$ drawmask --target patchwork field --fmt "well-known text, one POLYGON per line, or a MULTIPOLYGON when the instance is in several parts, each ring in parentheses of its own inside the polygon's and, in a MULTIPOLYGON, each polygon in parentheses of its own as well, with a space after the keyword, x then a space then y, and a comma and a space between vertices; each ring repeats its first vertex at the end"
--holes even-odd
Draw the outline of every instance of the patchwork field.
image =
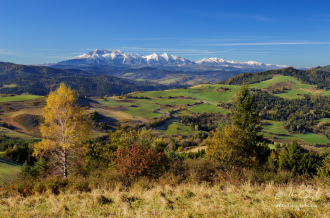
MULTIPOLYGON (((178 116, 196 114, 200 114, 204 112, 213 113, 228 114, 230 110, 221 103, 231 104, 234 101, 235 95, 241 87, 236 85, 214 84, 202 84, 187 88, 162 91, 139 92, 130 94, 132 97, 121 96, 101 98, 94 97, 86 100, 90 107, 90 111, 97 111, 102 117, 99 122, 104 122, 114 130, 118 122, 126 123, 145 124, 151 123, 170 115, 171 113, 172 118, 162 123, 154 128, 157 133, 167 136, 176 135, 196 135, 199 131, 179 122, 178 116)), ((0 133, 13 137, 25 138, 40 137, 37 126, 33 126, 20 119, 42 114, 41 110, 44 105, 44 100, 40 96, 26 95, 0 96, 0 107, 5 109, 0 116, 0 121, 4 121, 16 127, 16 129, 10 130, 0 126, 0 133)), ((249 85, 249 88, 260 89, 268 92, 272 94, 274 90, 282 89, 281 93, 273 94, 282 98, 293 99, 302 98, 303 94, 322 95, 329 95, 330 91, 318 89, 313 85, 304 84, 292 77, 278 75, 268 80, 249 85)), ((330 140, 323 134, 308 133, 306 134, 291 134, 285 130, 282 122, 267 120, 268 124, 263 126, 263 133, 265 137, 272 139, 279 143, 288 142, 295 138, 304 144, 326 143, 330 143, 330 140)), ((106 135, 106 132, 96 129, 90 136, 90 138, 102 136, 106 135)), ((318 120, 320 125, 330 123, 330 118, 325 118, 318 120)))

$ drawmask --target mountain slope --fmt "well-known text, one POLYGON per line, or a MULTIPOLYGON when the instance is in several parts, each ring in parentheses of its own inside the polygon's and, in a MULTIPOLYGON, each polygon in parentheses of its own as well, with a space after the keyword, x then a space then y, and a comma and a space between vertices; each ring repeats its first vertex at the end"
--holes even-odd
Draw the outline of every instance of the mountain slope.
POLYGON ((19 94, 27 92, 31 94, 41 95, 45 95, 56 88, 60 82, 64 82, 80 93, 88 96, 119 95, 123 93, 127 93, 137 91, 142 91, 161 90, 179 87, 181 86, 172 86, 160 85, 155 83, 142 81, 138 82, 106 75, 97 76, 80 70, 64 70, 40 66, 36 66, 16 65, 18 64, 0 62, 0 93, 6 93, 19 94))

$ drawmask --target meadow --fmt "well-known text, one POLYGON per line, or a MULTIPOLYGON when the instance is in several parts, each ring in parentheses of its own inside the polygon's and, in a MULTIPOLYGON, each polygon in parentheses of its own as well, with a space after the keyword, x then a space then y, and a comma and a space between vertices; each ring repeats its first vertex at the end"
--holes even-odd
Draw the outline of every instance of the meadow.
POLYGON ((20 95, 8 95, 0 96, 0 103, 7 102, 24 101, 30 100, 43 97, 43 96, 34 95, 26 94, 22 94, 20 95))
POLYGON ((0 217, 7 217, 119 217, 324 217, 330 213, 329 203, 330 195, 330 190, 322 185, 310 184, 299 184, 277 185, 270 183, 260 185, 248 182, 238 185, 227 182, 211 186, 207 184, 185 184, 173 186, 166 184, 151 184, 146 181, 141 181, 134 184, 134 186, 127 188, 120 185, 114 185, 112 189, 96 189, 86 192, 72 190, 70 191, 62 192, 58 195, 48 192, 25 197, 19 196, 11 196, 5 199, 0 199, 0 217))
POLYGON ((21 168, 21 164, 16 163, 8 160, 5 158, 4 157, 4 152, 0 152, 0 185, 1 185, 6 182, 9 183, 17 178, 20 172, 21 168))

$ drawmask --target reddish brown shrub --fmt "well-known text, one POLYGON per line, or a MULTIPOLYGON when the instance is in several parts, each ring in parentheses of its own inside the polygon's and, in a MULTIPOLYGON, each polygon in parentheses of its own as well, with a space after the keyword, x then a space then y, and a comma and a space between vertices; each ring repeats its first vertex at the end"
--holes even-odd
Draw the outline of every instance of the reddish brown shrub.
POLYGON ((135 145, 131 147, 124 149, 118 149, 116 156, 116 161, 118 165, 118 169, 121 174, 127 177, 131 178, 135 178, 139 176, 144 176, 148 177, 153 178, 157 177, 164 173, 168 165, 168 161, 167 157, 163 152, 159 153, 150 149, 145 149, 139 145, 135 145))

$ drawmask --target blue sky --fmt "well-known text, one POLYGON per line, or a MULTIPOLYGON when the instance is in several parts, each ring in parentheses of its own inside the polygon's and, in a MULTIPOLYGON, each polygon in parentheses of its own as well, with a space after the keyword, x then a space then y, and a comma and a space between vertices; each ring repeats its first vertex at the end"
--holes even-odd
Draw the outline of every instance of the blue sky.
POLYGON ((255 61, 273 64, 283 64, 298 67, 310 67, 330 65, 330 0, 284 0, 263 0, 257 1, 229 0, 223 1, 175 0, 154 1, 108 0, 79 1, 71 0, 0 0, 0 61, 5 61, 23 64, 55 63, 88 52, 97 48, 111 50, 119 49, 127 53, 149 54, 153 52, 175 54, 193 60, 197 60, 206 57, 218 57, 226 60, 243 61, 255 61))

